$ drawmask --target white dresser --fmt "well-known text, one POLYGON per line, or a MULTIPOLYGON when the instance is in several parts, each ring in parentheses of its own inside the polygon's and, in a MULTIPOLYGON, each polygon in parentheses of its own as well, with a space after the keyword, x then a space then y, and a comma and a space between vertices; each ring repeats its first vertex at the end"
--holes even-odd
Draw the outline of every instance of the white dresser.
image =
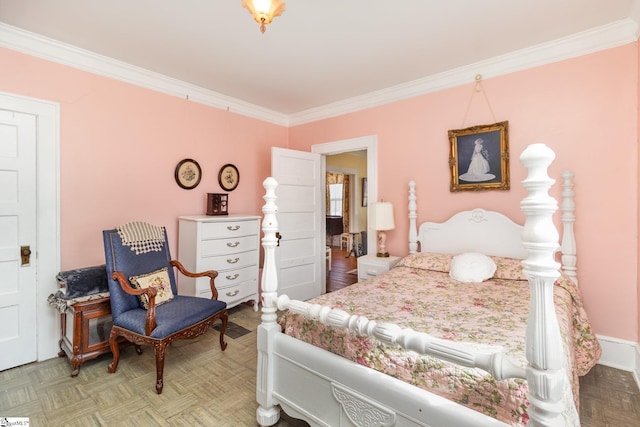
MULTIPOLYGON (((226 302, 229 309, 243 302, 254 301, 254 310, 258 305, 259 243, 260 245, 260 216, 227 215, 223 216, 183 216, 179 218, 179 236, 178 259, 188 271, 199 272, 215 269, 219 274, 214 281, 219 294, 218 299, 226 302)), ((208 278, 191 278, 180 275, 178 286, 180 294, 211 298, 211 292, 208 278)))

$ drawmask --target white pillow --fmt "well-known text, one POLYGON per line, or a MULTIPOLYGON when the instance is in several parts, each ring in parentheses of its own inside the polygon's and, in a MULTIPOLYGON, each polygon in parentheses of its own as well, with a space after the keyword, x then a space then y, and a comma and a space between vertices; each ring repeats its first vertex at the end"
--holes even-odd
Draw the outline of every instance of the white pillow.
POLYGON ((493 277, 497 267, 493 260, 489 257, 483 254, 470 252, 471 253, 465 253, 455 256, 452 261, 449 274, 454 279, 463 282, 479 283, 493 277))

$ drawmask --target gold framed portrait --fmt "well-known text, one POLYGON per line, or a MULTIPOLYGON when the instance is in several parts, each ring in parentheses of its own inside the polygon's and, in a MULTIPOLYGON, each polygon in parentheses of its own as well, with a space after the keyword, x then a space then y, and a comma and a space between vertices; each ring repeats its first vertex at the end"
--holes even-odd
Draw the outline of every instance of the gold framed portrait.
POLYGON ((498 190, 510 190, 509 163, 508 121, 486 125, 480 125, 462 129, 449 130, 448 134, 450 145, 450 152, 449 163, 451 174, 450 192, 465 191, 498 190))

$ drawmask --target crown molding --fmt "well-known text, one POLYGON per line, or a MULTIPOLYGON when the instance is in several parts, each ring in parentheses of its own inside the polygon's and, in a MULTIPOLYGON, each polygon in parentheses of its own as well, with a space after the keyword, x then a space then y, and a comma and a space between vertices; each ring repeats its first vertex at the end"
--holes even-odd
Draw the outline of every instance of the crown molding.
POLYGON ((567 37, 503 55, 377 91, 289 115, 281 113, 138 67, 5 24, 0 22, 0 46, 54 62, 156 91, 263 121, 287 127, 299 125, 342 115, 474 82, 476 75, 481 74, 485 79, 499 76, 627 44, 638 40, 638 24, 629 18, 589 30, 567 37))
POLYGON ((288 126, 288 115, 271 110, 234 98, 176 79, 70 45, 30 32, 5 24, 0 22, 0 46, 71 67, 128 83, 216 108, 232 112, 249 117, 283 126, 288 126))
POLYGON ((370 93, 292 114, 289 118, 289 125, 294 126, 351 113, 362 110, 465 84, 474 83, 476 75, 481 74, 484 79, 503 75, 615 47, 638 41, 638 24, 629 18, 559 39, 496 57, 370 93))

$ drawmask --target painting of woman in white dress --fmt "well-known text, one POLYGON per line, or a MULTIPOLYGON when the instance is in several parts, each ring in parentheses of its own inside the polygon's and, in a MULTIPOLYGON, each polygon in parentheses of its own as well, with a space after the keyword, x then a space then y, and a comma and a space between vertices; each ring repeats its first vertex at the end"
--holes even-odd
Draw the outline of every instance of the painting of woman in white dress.
POLYGON ((473 191, 482 190, 508 190, 510 186, 509 179, 508 122, 504 121, 488 125, 481 125, 463 129, 449 130, 450 151, 449 164, 451 171, 451 183, 450 192, 469 190, 473 191))
POLYGON ((489 156, 488 150, 484 148, 483 144, 484 142, 482 138, 477 138, 474 142, 474 147, 473 151, 467 172, 459 176, 459 179, 470 182, 479 182, 488 181, 494 179, 496 175, 490 173, 489 156))

